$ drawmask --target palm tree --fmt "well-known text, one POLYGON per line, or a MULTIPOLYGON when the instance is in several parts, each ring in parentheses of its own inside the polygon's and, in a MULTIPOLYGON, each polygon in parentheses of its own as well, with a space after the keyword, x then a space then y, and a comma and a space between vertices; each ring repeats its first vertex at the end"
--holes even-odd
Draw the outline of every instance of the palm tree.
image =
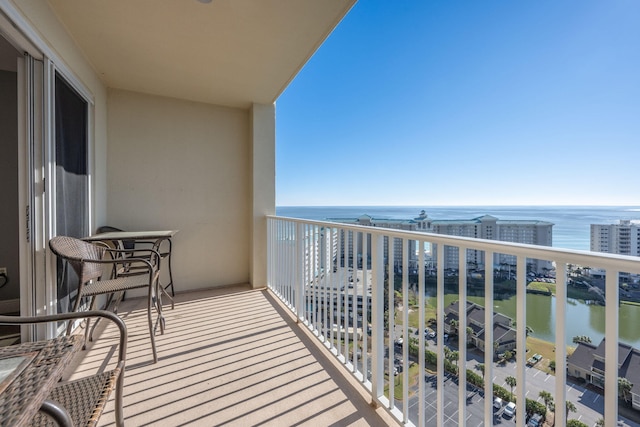
POLYGON ((468 343, 472 342, 473 336, 473 330, 471 327, 467 326, 466 329, 467 337, 467 341, 468 343))
POLYGON ((633 388, 633 384, 627 379, 622 377, 618 377, 618 388, 619 396, 622 397, 625 402, 628 402, 628 398, 632 388, 633 388))
POLYGON ((483 380, 484 382, 485 376, 485 366, 483 363, 479 363, 477 364, 476 364, 474 369, 475 369, 480 372, 481 372, 483 380))
POLYGON ((592 341, 590 337, 585 335, 581 336, 574 336, 572 340, 573 342, 574 343, 591 343, 592 341))
POLYGON ((549 409, 550 404, 553 404, 554 400, 553 395, 549 392, 544 390, 539 392, 539 397, 543 399, 545 406, 549 409))
POLYGON ((457 333, 457 328, 459 324, 458 320, 454 319, 452 319, 449 324, 452 328, 452 334, 455 330, 455 333, 457 333))
POLYGON ((511 399, 509 400, 513 401, 513 390, 517 383, 517 381, 515 377, 511 376, 507 376, 505 379, 506 384, 510 386, 511 392, 511 399))
POLYGON ((577 412, 577 409, 574 403, 570 401, 566 401, 566 419, 568 420, 569 413, 572 412, 577 412))
POLYGON ((459 357, 459 352, 457 351, 449 351, 447 355, 445 356, 448 360, 457 365, 457 364, 459 357))
POLYGON ((603 427, 605 426, 604 419, 605 418, 599 418, 596 422, 595 426, 598 427, 603 427))

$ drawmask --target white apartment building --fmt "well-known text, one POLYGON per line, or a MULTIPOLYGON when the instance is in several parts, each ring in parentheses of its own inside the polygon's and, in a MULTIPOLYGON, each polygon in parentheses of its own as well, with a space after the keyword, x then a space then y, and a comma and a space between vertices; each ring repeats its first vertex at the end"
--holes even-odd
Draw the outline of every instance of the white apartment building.
POLYGON ((619 224, 591 224, 590 229, 590 247, 591 251, 625 255, 636 256, 640 256, 640 221, 624 220, 619 220, 619 224))
MULTIPOLYGON (((486 215, 471 219, 438 220, 429 218, 424 209, 417 218, 409 219, 377 219, 367 215, 349 219, 341 218, 331 218, 330 221, 343 223, 432 233, 466 237, 545 246, 552 246, 552 228, 554 224, 545 221, 531 220, 501 220, 490 215, 486 215)), ((445 268, 458 268, 459 258, 458 248, 445 247, 445 268)), ((528 260, 528 270, 538 273, 543 273, 552 269, 551 262, 544 260, 528 260)), ((484 269, 484 252, 470 250, 467 256, 467 262, 480 269, 484 269)), ((516 265, 515 256, 496 254, 494 259, 496 266, 505 265, 516 265)), ((417 256, 416 243, 411 241, 408 254, 409 268, 416 264, 417 256)), ((394 266, 402 266, 402 247, 398 246, 401 242, 394 242, 394 266)), ((347 242, 342 242, 343 247, 348 249, 350 254, 353 249, 351 237, 347 242)), ((384 254, 386 259, 389 255, 388 243, 385 242, 384 254)), ((429 255, 435 262, 436 256, 436 250, 432 250, 429 255)), ((368 253, 371 254, 369 241, 368 253)))
MULTIPOLYGON (((431 220, 431 233, 442 234, 508 242, 547 246, 552 246, 552 228, 554 224, 545 221, 531 220, 501 220, 490 215, 486 215, 466 220, 431 220)), ((458 268, 459 258, 459 251, 455 248, 445 247, 445 268, 458 268)), ((539 273, 544 273, 552 268, 551 262, 544 260, 528 260, 528 270, 539 273)), ((479 267, 484 267, 485 252, 470 250, 467 255, 467 261, 479 267)), ((495 265, 516 265, 516 260, 513 255, 495 254, 495 265)), ((437 255, 434 250, 433 256, 437 255)))

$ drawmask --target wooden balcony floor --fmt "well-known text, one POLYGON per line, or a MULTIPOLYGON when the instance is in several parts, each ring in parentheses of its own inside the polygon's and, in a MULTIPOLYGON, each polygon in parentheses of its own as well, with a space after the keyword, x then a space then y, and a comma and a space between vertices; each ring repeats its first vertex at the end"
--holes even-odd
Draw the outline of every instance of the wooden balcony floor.
MULTIPOLYGON (((146 321, 145 299, 130 299, 121 304, 119 314, 125 319, 129 333, 124 400, 125 419, 128 426, 181 426, 186 425, 209 426, 378 426, 397 425, 382 408, 374 409, 362 388, 351 376, 343 374, 336 361, 291 315, 268 290, 252 290, 247 287, 232 287, 176 295, 175 310, 165 304, 166 330, 164 335, 156 334, 159 362, 153 365, 146 321)), ((79 357, 71 377, 78 377, 102 369, 105 352, 115 352, 115 330, 110 326, 101 331, 100 336, 79 357)), ((106 426, 115 424, 112 400, 98 425, 106 426)))

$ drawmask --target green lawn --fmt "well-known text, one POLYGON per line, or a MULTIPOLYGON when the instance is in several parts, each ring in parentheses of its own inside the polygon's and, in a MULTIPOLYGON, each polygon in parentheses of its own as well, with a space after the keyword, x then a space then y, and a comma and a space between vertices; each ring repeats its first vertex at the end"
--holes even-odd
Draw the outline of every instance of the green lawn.
POLYGON ((546 292, 550 292, 555 293, 555 284, 546 283, 540 282, 530 282, 527 286, 528 289, 541 291, 546 292))
MULTIPOLYGON (((421 377, 418 364, 410 364, 408 375, 409 375, 409 390, 408 397, 411 397, 417 391, 417 387, 413 387, 418 383, 419 378, 421 377)), ((394 397, 399 400, 402 400, 403 396, 403 379, 404 371, 397 376, 393 377, 394 391, 394 397)), ((385 387, 385 394, 388 398, 389 385, 388 387, 388 383, 385 387)))
MULTIPOLYGON (((539 354, 543 356, 543 358, 540 362, 536 364, 536 368, 545 372, 552 374, 555 374, 549 367, 550 360, 555 360, 555 344, 553 343, 529 336, 527 339, 527 351, 525 359, 527 359, 535 354, 539 354)), ((567 356, 571 355, 574 350, 574 347, 567 346, 567 356)))

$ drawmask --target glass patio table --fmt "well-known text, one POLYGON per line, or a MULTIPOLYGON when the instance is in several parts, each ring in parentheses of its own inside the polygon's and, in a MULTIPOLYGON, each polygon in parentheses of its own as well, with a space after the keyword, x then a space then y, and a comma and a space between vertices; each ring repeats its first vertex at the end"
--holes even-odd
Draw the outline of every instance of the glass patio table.
POLYGON ((74 355, 82 348, 83 338, 79 335, 57 337, 50 340, 24 343, 0 348, 0 426, 18 426, 29 425, 36 414, 42 409, 49 409, 48 414, 53 406, 54 413, 62 413, 63 417, 69 417, 65 409, 46 398, 58 383, 67 367, 73 359, 74 355))

